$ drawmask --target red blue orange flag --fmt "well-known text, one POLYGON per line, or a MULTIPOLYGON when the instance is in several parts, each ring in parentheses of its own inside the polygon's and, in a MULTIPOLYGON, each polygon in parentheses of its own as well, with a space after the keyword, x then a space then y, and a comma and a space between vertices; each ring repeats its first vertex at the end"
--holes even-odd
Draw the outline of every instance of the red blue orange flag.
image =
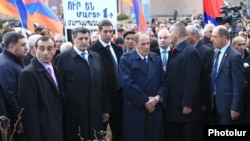
POLYGON ((63 26, 61 22, 55 14, 40 0, 24 0, 24 3, 26 8, 28 12, 32 15, 33 21, 48 28, 55 34, 59 33, 63 33, 63 26))
POLYGON ((0 7, 0 13, 1 13, 11 16, 18 18, 19 17, 17 9, 13 3, 9 3, 11 2, 7 0, 0 0, 0 4, 1 2, 0 7))
POLYGON ((144 14, 138 2, 138 0, 121 0, 125 3, 131 6, 132 7, 133 7, 136 19, 137 29, 139 32, 142 31, 146 31, 148 28, 147 22, 146 22, 144 14))
POLYGON ((213 25, 218 25, 216 21, 216 17, 223 15, 220 13, 220 9, 223 5, 224 7, 224 0, 203 0, 204 17, 204 20, 205 24, 210 23, 215 24, 213 25))
POLYGON ((21 18, 20 19, 22 26, 22 28, 27 29, 28 29, 33 32, 34 30, 33 22, 32 19, 31 15, 27 12, 25 7, 22 1, 23 0, 0 0, 0 12, 7 15, 13 16, 17 18, 21 18))
POLYGON ((16 6, 18 10, 19 15, 21 22, 22 28, 27 29, 28 29, 33 32, 34 30, 34 26, 33 21, 31 16, 27 11, 22 0, 8 0, 10 1, 14 1, 16 6))

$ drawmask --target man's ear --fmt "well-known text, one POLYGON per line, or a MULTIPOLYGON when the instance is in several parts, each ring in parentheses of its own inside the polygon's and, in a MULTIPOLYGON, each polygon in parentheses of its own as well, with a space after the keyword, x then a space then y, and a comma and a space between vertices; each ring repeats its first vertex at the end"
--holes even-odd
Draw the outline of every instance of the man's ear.
POLYGON ((15 48, 15 45, 12 43, 10 43, 7 48, 7 49, 11 50, 15 48))

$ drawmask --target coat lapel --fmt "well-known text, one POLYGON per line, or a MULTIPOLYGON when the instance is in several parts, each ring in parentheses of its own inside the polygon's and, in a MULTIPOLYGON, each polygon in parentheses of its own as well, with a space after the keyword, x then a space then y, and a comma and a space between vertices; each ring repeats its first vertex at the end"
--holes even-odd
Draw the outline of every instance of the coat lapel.
POLYGON ((133 51, 132 53, 133 57, 131 58, 134 58, 133 64, 133 68, 137 68, 138 69, 144 73, 146 74, 147 72, 146 68, 143 66, 141 57, 138 55, 136 51, 133 51))
POLYGON ((146 85, 148 83, 155 74, 156 73, 155 64, 155 60, 151 55, 150 53, 148 56, 148 65, 147 78, 146 85))
MULTIPOLYGON (((34 58, 32 61, 32 63, 34 63, 35 68, 36 66, 36 71, 42 73, 46 74, 45 75, 45 76, 54 87, 58 92, 58 88, 55 83, 53 79, 49 73, 44 67, 37 59, 38 58, 34 58)), ((57 75, 56 78, 58 79, 57 75)), ((55 67, 54 70, 55 72, 55 67)))

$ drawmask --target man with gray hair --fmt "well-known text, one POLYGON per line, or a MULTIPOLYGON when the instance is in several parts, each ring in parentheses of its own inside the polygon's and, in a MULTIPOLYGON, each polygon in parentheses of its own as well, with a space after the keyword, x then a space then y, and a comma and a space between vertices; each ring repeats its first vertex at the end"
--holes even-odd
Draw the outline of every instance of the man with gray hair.
POLYGON ((204 28, 204 34, 202 40, 203 44, 209 46, 207 47, 213 48, 213 45, 211 40, 212 34, 212 32, 215 27, 213 24, 206 24, 204 28))
POLYGON ((27 55, 24 59, 24 64, 26 67, 29 63, 30 64, 31 61, 35 55, 35 44, 38 38, 42 37, 41 36, 40 34, 36 34, 32 35, 28 38, 27 45, 29 51, 27 55))
POLYGON ((54 40, 56 44, 56 52, 54 56, 54 58, 60 53, 60 49, 61 45, 65 42, 65 36, 62 34, 57 34, 54 36, 54 40))
POLYGON ((95 31, 91 32, 91 34, 90 45, 91 45, 95 44, 98 39, 99 36, 97 31, 95 31))
MULTIPOLYGON (((201 33, 200 35, 199 29, 195 26, 197 25, 189 25, 186 27, 187 37, 187 41, 195 47, 198 51, 200 55, 201 68, 200 81, 200 87, 199 91, 201 96, 202 108, 202 118, 200 126, 199 126, 201 129, 197 131, 202 131, 202 125, 211 123, 210 118, 211 113, 210 115, 211 108, 210 110, 211 105, 211 101, 210 82, 210 77, 209 75, 213 64, 214 50, 203 44, 201 40, 200 39, 201 33)), ((199 136, 201 141, 202 139, 202 133, 204 132, 200 132, 197 137, 198 138, 199 136)))
POLYGON ((73 46, 74 45, 70 42, 66 42, 62 44, 60 48, 60 51, 61 53, 71 49, 73 46))
POLYGON ((62 34, 56 34, 54 38, 56 44, 56 48, 59 49, 60 49, 60 47, 65 41, 65 36, 62 34))
POLYGON ((59 54, 55 59, 55 63, 61 73, 60 74, 62 79, 64 91, 66 112, 66 123, 67 141, 78 141, 79 139, 77 135, 78 127, 81 128, 80 133, 85 140, 93 140, 96 135, 99 139, 100 136, 94 134, 93 129, 98 132, 104 130, 104 123, 108 121, 109 117, 109 113, 111 112, 110 107, 108 91, 106 87, 106 83, 104 75, 104 69, 102 63, 102 59, 97 53, 93 51, 88 49, 89 45, 90 35, 90 30, 86 28, 82 27, 77 27, 72 30, 72 37, 74 45, 70 50, 64 52, 59 54))
POLYGON ((160 57, 157 54, 150 52, 150 36, 146 33, 138 33, 134 35, 135 50, 127 53, 124 53, 120 60, 120 64, 119 68, 122 87, 124 91, 123 98, 124 98, 123 119, 123 141, 163 141, 164 136, 163 129, 163 117, 161 108, 160 103, 165 98, 167 86, 166 82, 164 79, 164 73, 162 69, 162 65, 160 57))

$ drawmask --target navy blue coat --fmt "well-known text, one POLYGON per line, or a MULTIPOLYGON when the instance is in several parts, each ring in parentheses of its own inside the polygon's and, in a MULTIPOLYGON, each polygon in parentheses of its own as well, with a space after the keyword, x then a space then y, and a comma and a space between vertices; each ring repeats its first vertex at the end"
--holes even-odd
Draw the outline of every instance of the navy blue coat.
POLYGON ((0 84, 2 89, 3 97, 5 98, 6 106, 7 109, 6 109, 8 118, 10 118, 12 124, 13 123, 17 120, 18 115, 20 111, 18 100, 18 78, 20 74, 24 67, 21 60, 19 59, 14 55, 8 51, 7 50, 3 50, 2 54, 0 54, 0 84))
POLYGON ((219 124, 229 124, 233 121, 231 121, 231 117, 230 110, 240 112, 243 104, 242 99, 245 84, 244 75, 244 71, 242 57, 235 49, 229 46, 225 52, 220 64, 217 75, 216 82, 216 109, 219 115, 221 120, 220 119, 219 124))
POLYGON ((160 95, 161 97, 165 97, 166 91, 166 84, 164 81, 164 74, 162 69, 161 60, 157 54, 150 52, 148 56, 148 68, 144 69, 141 64, 142 60, 136 51, 132 51, 123 55, 120 60, 120 64, 119 68, 122 85, 124 92, 124 116, 123 129, 124 133, 123 136, 125 141, 141 141, 145 140, 145 129, 148 129, 146 122, 147 123, 151 122, 152 124, 151 128, 152 132, 151 138, 153 137, 152 141, 161 141, 163 138, 163 125, 162 110, 159 104, 156 105, 156 110, 152 113, 148 113, 148 112, 144 105, 149 99, 148 96, 153 96, 160 95), (151 120, 146 120, 151 117, 151 120))

